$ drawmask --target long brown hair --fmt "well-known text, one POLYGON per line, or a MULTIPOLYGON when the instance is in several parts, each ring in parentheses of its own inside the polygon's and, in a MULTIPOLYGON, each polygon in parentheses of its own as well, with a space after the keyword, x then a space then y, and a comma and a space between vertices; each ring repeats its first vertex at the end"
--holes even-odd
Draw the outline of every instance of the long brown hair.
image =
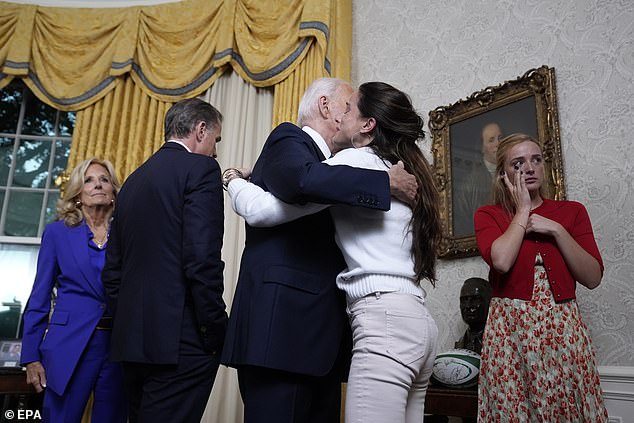
MULTIPOLYGON (((496 176, 493 180, 493 184, 492 188, 494 204, 501 205, 509 215, 515 214, 515 205, 505 184, 502 176, 505 171, 506 158, 510 150, 517 145, 527 141, 535 143, 541 149, 540 142, 527 134, 519 133, 514 133, 502 139, 498 146, 496 154, 496 176)), ((543 191, 540 186, 540 194, 543 198, 543 191)))
POLYGON ((372 132, 373 140, 369 145, 380 158, 392 164, 403 161, 406 170, 416 177, 418 184, 418 191, 409 228, 413 235, 413 241, 411 250, 414 261, 414 268, 417 281, 428 279, 435 287, 436 277, 436 257, 441 238, 441 226, 438 208, 439 198, 430 167, 417 143, 425 137, 423 119, 415 110, 408 95, 388 84, 381 82, 369 82, 361 85, 358 91, 358 106, 361 116, 375 119, 376 125, 372 132))

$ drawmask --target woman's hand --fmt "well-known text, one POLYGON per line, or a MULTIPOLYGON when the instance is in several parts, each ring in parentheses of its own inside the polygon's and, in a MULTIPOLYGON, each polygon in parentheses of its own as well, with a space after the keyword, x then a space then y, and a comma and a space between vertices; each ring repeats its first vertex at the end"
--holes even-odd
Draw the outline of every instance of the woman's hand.
POLYGON ((244 179, 248 181, 250 178, 251 173, 251 169, 247 168, 226 168, 222 173, 222 185, 224 190, 228 190, 229 183, 233 180, 239 178, 244 179))
POLYGON ((602 277, 602 272, 598 261, 578 244, 577 242, 561 224, 552 220, 535 213, 530 215, 527 224, 527 233, 532 232, 547 235, 553 237, 574 279, 591 290, 600 285, 602 277))
POLYGON ((45 387, 46 389, 46 379, 45 370, 40 361, 36 361, 26 364, 26 370, 27 384, 32 384, 38 393, 42 392, 45 387))
POLYGON ((509 226, 502 235, 495 240, 491 247, 491 259, 493 268, 499 273, 503 274, 509 271, 514 264, 518 254, 525 235, 527 231, 528 220, 531 206, 531 199, 522 174, 518 168, 512 176, 513 181, 510 180, 506 172, 501 176, 510 194, 512 200, 515 206, 515 214, 509 226))
POLYGON ((512 176, 513 180, 512 182, 505 171, 502 177, 504 182, 509 192, 516 209, 517 214, 521 211, 529 211, 531 207, 531 199, 523 177, 523 174, 518 168, 512 176))
POLYGON ((531 233, 533 232, 550 236, 555 237, 563 230, 566 230, 557 222, 542 216, 538 214, 531 214, 528 219, 526 232, 531 233))
POLYGON ((252 171, 250 168, 236 168, 241 172, 243 179, 244 179, 248 181, 250 178, 252 171))

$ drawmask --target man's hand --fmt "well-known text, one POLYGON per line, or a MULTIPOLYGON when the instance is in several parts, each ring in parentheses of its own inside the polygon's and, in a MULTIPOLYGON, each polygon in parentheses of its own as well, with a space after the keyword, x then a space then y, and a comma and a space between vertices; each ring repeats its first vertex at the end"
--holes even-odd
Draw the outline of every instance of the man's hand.
POLYGON ((399 161, 396 165, 392 166, 388 172, 390 184, 390 193, 396 198, 412 206, 415 204, 417 194, 418 186, 415 176, 405 171, 403 162, 399 161))
POLYGON ((26 364, 26 372, 27 384, 32 384, 38 393, 42 392, 45 387, 46 389, 46 377, 44 368, 40 361, 37 361, 26 364))

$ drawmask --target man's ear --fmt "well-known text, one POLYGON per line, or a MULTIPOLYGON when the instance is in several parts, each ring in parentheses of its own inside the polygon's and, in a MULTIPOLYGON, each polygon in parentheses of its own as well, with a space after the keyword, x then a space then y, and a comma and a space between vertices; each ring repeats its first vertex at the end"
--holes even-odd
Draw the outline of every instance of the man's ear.
POLYGON ((196 140, 197 142, 201 142, 205 135, 207 129, 206 124, 204 121, 199 121, 195 126, 194 132, 195 134, 196 140))
POLYGON ((376 126, 376 122, 375 118, 371 117, 364 122, 364 123, 361 128, 360 132, 363 133, 370 133, 373 131, 376 126))
POLYGON ((320 115, 325 119, 327 119, 330 113, 328 103, 329 102, 327 97, 325 96, 321 96, 318 100, 318 104, 320 115))

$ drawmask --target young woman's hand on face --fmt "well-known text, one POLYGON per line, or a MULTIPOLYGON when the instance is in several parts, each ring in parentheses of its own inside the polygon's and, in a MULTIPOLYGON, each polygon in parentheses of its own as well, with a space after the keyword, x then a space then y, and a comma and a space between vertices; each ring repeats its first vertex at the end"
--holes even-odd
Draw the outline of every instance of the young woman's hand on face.
POLYGON ((531 200, 529 192, 524 182, 523 174, 519 168, 516 168, 511 177, 513 179, 512 182, 505 171, 502 176, 505 184, 508 189, 517 212, 524 210, 529 211, 531 207, 531 200))

